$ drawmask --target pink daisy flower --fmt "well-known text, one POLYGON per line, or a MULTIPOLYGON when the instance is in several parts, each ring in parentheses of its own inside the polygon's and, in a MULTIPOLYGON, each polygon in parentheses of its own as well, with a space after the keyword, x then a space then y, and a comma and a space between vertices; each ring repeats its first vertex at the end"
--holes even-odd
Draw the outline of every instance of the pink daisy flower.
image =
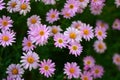
POLYGON ((61 26, 57 26, 53 25, 54 26, 49 26, 49 27, 51 34, 49 35, 53 36, 61 32, 63 30, 59 27, 61 26))
POLYGON ((46 17, 46 21, 49 21, 47 22, 52 23, 60 19, 59 16, 60 15, 59 11, 58 11, 55 9, 56 10, 52 9, 51 10, 50 9, 48 13, 47 11, 46 17))
POLYGON ((118 66, 120 66, 120 54, 116 53, 115 55, 114 53, 113 59, 113 63, 117 65, 118 66))
POLYGON ((92 14, 96 15, 100 15, 102 12, 102 10, 104 6, 104 4, 92 4, 91 6, 90 4, 90 9, 92 14))
POLYGON ((93 47, 94 45, 94 50, 98 53, 104 53, 107 48, 105 42, 98 40, 99 41, 95 41, 93 47))
POLYGON ((22 77, 22 76, 24 73, 24 71, 20 64, 12 64, 8 66, 6 73, 10 76, 12 77, 10 78, 17 78, 22 77))
POLYGON ((67 2, 65 4, 64 8, 68 9, 70 11, 68 12, 75 13, 76 13, 79 7, 80 3, 78 1, 74 0, 67 0, 67 2))
POLYGON ((115 5, 116 3, 117 9, 120 5, 120 0, 115 0, 115 5))
POLYGON ((98 40, 102 40, 106 38, 107 37, 106 33, 107 34, 105 30, 100 27, 96 27, 95 30, 95 36, 96 36, 98 40))
POLYGON ((81 41, 82 36, 80 31, 79 30, 72 27, 71 27, 67 28, 67 29, 64 33, 65 37, 69 39, 66 41, 71 42, 77 42, 81 41))
POLYGON ((41 20, 40 16, 34 15, 33 15, 27 19, 27 24, 29 27, 33 27, 34 29, 34 27, 39 25, 40 23, 41 25, 41 21, 39 20, 41 20))
POLYGON ((20 77, 14 78, 11 76, 7 76, 7 78, 5 79, 1 79, 4 80, 25 80, 20 77))
POLYGON ((9 30, 9 31, 2 30, 2 33, 0 33, 0 45, 2 45, 4 47, 11 45, 13 44, 11 43, 14 43, 16 38, 15 37, 15 32, 9 30))
POLYGON ((12 27, 12 24, 13 22, 9 16, 5 16, 3 15, 1 19, 0 17, 0 29, 7 30, 11 27, 12 27))
POLYGON ((100 27, 106 31, 109 27, 108 24, 100 20, 99 19, 96 23, 96 26, 100 27))
POLYGON ((81 73, 81 80, 93 80, 93 78, 91 74, 91 73, 84 71, 82 75, 81 73))
POLYGON ((11 12, 9 13, 16 12, 17 12, 16 6, 19 5, 17 4, 21 2, 18 0, 10 0, 7 4, 7 11, 11 12))
POLYGON ((95 65, 95 59, 91 56, 86 56, 85 58, 84 56, 83 63, 84 61, 84 66, 87 66, 91 68, 95 65))
POLYGON ((48 79, 48 77, 52 77, 53 73, 54 75, 55 69, 55 63, 51 62, 53 61, 49 59, 47 60, 44 59, 44 60, 40 62, 40 68, 39 69, 41 74, 45 74, 43 75, 46 76, 48 79))
POLYGON ((97 78, 101 78, 103 76, 104 72, 104 71, 103 67, 99 65, 95 65, 92 69, 92 73, 94 78, 96 79, 97 78))
POLYGON ((56 4, 56 1, 55 0, 42 0, 42 3, 43 1, 46 5, 50 4, 52 5, 56 4))
POLYGON ((80 4, 80 6, 83 10, 86 6, 87 8, 87 6, 89 2, 89 0, 78 0, 80 4))
POLYGON ((37 53, 30 51, 26 53, 23 53, 23 57, 22 55, 21 58, 23 60, 19 61, 23 64, 20 65, 22 65, 24 69, 28 69, 28 67, 30 72, 32 69, 32 68, 35 69, 37 68, 39 64, 38 65, 39 59, 39 57, 37 53))
POLYGON ((116 19, 113 23, 112 28, 115 30, 120 30, 120 20, 118 19, 116 19))
POLYGON ((37 26, 33 29, 34 28, 30 29, 30 31, 28 33, 30 36, 31 41, 37 45, 42 45, 46 44, 48 39, 50 35, 50 31, 48 27, 46 27, 46 25, 39 24, 41 25, 37 26))
POLYGON ((5 0, 0 0, 0 10, 1 10, 5 8, 5 3, 3 1, 5 0))
POLYGON ((74 42, 72 43, 70 43, 70 45, 68 47, 70 51, 69 54, 70 54, 77 56, 75 57, 80 56, 81 52, 82 52, 83 48, 80 43, 74 42))
POLYGON ((27 37, 24 37, 22 45, 24 47, 22 48, 24 52, 25 50, 27 52, 32 50, 36 47, 35 46, 30 39, 30 37, 26 38, 27 37))
POLYGON ((31 7, 30 6, 30 2, 28 1, 23 0, 19 2, 16 6, 17 11, 19 11, 19 13, 24 15, 25 16, 29 11, 30 13, 31 7))
POLYGON ((81 73, 81 69, 80 71, 79 67, 76 62, 72 62, 72 63, 67 62, 64 66, 64 75, 65 73, 68 77, 68 79, 75 78, 79 78, 81 73))
POLYGON ((93 39, 94 35, 92 27, 88 24, 89 25, 84 24, 82 28, 81 26, 81 30, 80 28, 82 35, 82 36, 86 41, 90 41, 90 39, 93 39))
POLYGON ((73 27, 79 30, 81 30, 82 26, 83 28, 84 23, 80 21, 73 21, 71 25, 71 27, 73 27))
POLYGON ((61 15, 63 15, 64 18, 69 19, 74 16, 75 16, 75 13, 71 13, 68 9, 64 8, 63 10, 62 8, 61 15))
POLYGON ((64 35, 59 33, 60 34, 56 34, 54 37, 54 41, 55 41, 54 45, 57 47, 61 48, 62 50, 63 46, 65 49, 67 45, 67 39, 64 35))

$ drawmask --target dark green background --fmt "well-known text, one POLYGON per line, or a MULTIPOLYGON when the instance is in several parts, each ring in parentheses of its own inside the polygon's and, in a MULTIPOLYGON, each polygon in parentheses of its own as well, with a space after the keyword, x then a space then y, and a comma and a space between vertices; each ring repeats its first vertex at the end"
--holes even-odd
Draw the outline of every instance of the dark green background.
MULTIPOLYGON (((116 8, 115 3, 114 5, 114 0, 106 0, 105 4, 106 4, 101 15, 97 16, 92 15, 90 12, 89 7, 86 8, 82 14, 78 14, 74 17, 69 20, 70 19, 64 19, 61 15, 60 17, 61 19, 53 24, 56 25, 61 25, 61 28, 64 30, 71 25, 72 21, 75 21, 80 20, 95 27, 96 20, 102 20, 108 23, 109 25, 110 26, 108 31, 107 32, 107 38, 103 41, 105 41, 107 45, 107 49, 105 53, 103 54, 97 54, 93 49, 93 44, 96 39, 97 38, 95 38, 89 42, 87 42, 83 40, 82 43, 81 43, 84 48, 83 52, 82 52, 81 56, 77 57, 75 57, 71 55, 67 54, 69 53, 69 50, 67 49, 63 49, 55 48, 53 43, 54 43, 52 38, 49 39, 49 43, 47 45, 40 47, 38 46, 35 50, 35 52, 39 54, 41 60, 50 58, 51 59, 56 63, 56 68, 55 75, 51 78, 46 79, 43 75, 39 74, 38 68, 37 70, 32 70, 30 73, 27 69, 24 74, 23 77, 26 80, 63 80, 64 77, 63 72, 64 63, 69 62, 77 62, 81 69, 83 68, 83 60, 82 62, 83 57, 88 56, 86 55, 91 55, 95 58, 96 62, 96 64, 99 64, 103 66, 105 70, 104 76, 100 79, 95 79, 98 80, 120 80, 120 73, 117 68, 113 63, 112 58, 113 54, 117 52, 120 52, 120 31, 114 30, 111 28, 113 22, 116 18, 120 18, 120 8, 116 8)), ((22 45, 21 47, 22 41, 24 36, 27 36, 27 31, 28 29, 27 24, 26 22, 28 17, 35 14, 40 16, 42 20, 40 21, 44 24, 51 25, 46 22, 45 20, 46 16, 46 12, 48 12, 51 8, 61 10, 63 7, 66 0, 59 0, 56 5, 44 5, 43 3, 39 2, 34 2, 34 0, 31 0, 31 12, 26 15, 27 16, 19 15, 19 13, 12 13, 12 14, 7 12, 6 9, 0 11, 0 17, 2 17, 2 15, 10 16, 14 22, 13 24, 13 28, 12 29, 17 33, 16 36, 16 43, 12 44, 14 45, 9 47, 3 48, 4 47, 0 46, 0 80, 6 77, 6 69, 9 65, 13 63, 15 64, 20 63, 20 58, 23 52, 22 51, 22 45)), ((3 0, 6 2, 8 2, 8 0, 3 0)))

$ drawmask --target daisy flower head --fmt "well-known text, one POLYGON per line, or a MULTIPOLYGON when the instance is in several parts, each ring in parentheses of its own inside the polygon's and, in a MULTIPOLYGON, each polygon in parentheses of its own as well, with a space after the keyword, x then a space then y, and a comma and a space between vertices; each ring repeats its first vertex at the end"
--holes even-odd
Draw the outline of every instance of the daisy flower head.
POLYGON ((120 66, 120 54, 116 53, 115 53, 113 57, 113 63, 117 65, 118 66, 120 66))
POLYGON ((60 17, 59 19, 60 12, 56 10, 58 9, 53 10, 55 9, 50 9, 48 13, 47 11, 46 17, 46 21, 47 21, 52 24, 54 22, 60 19, 60 17))
POLYGON ((86 41, 90 41, 90 39, 93 39, 94 35, 93 31, 92 26, 91 26, 88 24, 89 25, 83 24, 83 28, 82 26, 81 29, 82 36, 86 41))
POLYGON ((28 69, 29 67, 29 71, 31 71, 33 67, 33 69, 39 68, 38 67, 39 63, 38 65, 39 59, 39 57, 37 53, 30 51, 26 53, 23 53, 23 57, 22 55, 21 58, 23 60, 19 61, 23 64, 20 65, 22 65, 24 69, 28 69))
POLYGON ((81 75, 81 80, 93 80, 93 78, 90 72, 88 72, 84 71, 81 75))
POLYGON ((89 2, 89 0, 78 0, 80 4, 79 6, 83 9, 86 7, 87 7, 87 6, 89 2))
POLYGON ((80 21, 73 21, 71 25, 71 27, 73 27, 79 30, 83 27, 84 23, 80 21))
POLYGON ((67 2, 65 4, 64 8, 68 9, 70 11, 68 12, 75 13, 76 13, 79 7, 80 3, 76 0, 67 0, 67 2))
POLYGON ((91 72, 92 70, 93 77, 94 79, 99 78, 101 78, 103 76, 104 72, 104 68, 103 67, 99 65, 95 65, 92 69, 91 72))
POLYGON ((77 29, 72 27, 69 27, 69 29, 68 27, 64 33, 65 37, 69 39, 66 40, 69 42, 78 42, 82 40, 81 38, 82 38, 81 32, 77 29))
POLYGON ((32 51, 35 47, 35 46, 32 42, 29 36, 28 37, 27 39, 25 36, 22 42, 23 49, 22 47, 23 51, 29 52, 27 51, 32 51))
POLYGON ((53 73, 54 75, 55 69, 55 63, 51 61, 53 60, 50 59, 46 60, 44 58, 44 60, 40 62, 40 68, 39 69, 41 74, 42 74, 48 78, 48 77, 52 77, 53 73))
POLYGON ((5 0, 0 0, 0 10, 1 10, 5 8, 5 3, 3 1, 5 0))
POLYGON ((39 20, 41 20, 40 16, 37 15, 33 15, 27 19, 27 23, 28 27, 34 27, 39 25, 40 23, 41 25, 41 21, 39 20))
POLYGON ((8 30, 11 26, 12 28, 12 24, 13 22, 11 18, 12 17, 6 16, 3 15, 1 19, 0 17, 0 29, 4 30, 8 30))
POLYGON ((70 45, 68 47, 70 51, 69 54, 75 55, 75 57, 80 56, 80 55, 82 52, 83 48, 80 43, 74 42, 70 43, 70 45))
POLYGON ((120 19, 116 19, 113 23, 112 28, 115 30, 120 30, 120 19))
POLYGON ((107 37, 106 33, 107 34, 105 30, 100 27, 96 27, 95 30, 95 36, 96 36, 98 40, 103 40, 107 37))
POLYGON ((75 13, 71 13, 68 9, 64 8, 63 8, 61 12, 61 16, 62 14, 64 18, 69 19, 74 16, 75 16, 75 13))
POLYGON ((94 50, 98 53, 104 53, 107 48, 105 42, 101 41, 102 40, 97 40, 96 42, 95 40, 93 47, 94 45, 94 50))
POLYGON ((24 17, 29 11, 30 13, 31 7, 30 6, 30 2, 28 1, 22 0, 17 4, 16 8, 18 12, 19 10, 19 12, 22 16, 23 13, 24 17))
POLYGON ((6 73, 12 78, 17 78, 22 77, 22 76, 24 73, 24 71, 20 64, 12 64, 8 66, 6 73))
POLYGON ((56 1, 54 0, 43 0, 41 1, 47 5, 51 5, 49 4, 53 5, 56 4, 56 1))
POLYGON ((83 63, 84 61, 84 66, 89 66, 87 67, 92 68, 95 64, 95 59, 91 56, 86 56, 85 58, 84 56, 83 63))
POLYGON ((13 42, 14 44, 15 42, 15 38, 16 40, 15 35, 16 33, 10 30, 2 30, 2 32, 0 34, 0 45, 4 46, 2 47, 11 46, 13 42))
POLYGON ((1 79, 4 80, 24 80, 24 79, 20 77, 14 78, 11 76, 7 76, 7 78, 5 79, 1 79))
POLYGON ((54 42, 55 47, 58 47, 62 49, 62 48, 66 48, 67 44, 67 39, 63 34, 59 33, 55 35, 54 38, 55 44, 54 42))
POLYGON ((13 12, 17 12, 16 6, 21 2, 18 0, 10 0, 7 4, 7 11, 11 13, 13 12))
POLYGON ((42 45, 46 44, 47 41, 50 35, 50 29, 45 25, 39 24, 41 25, 34 27, 36 28, 31 28, 29 32, 28 30, 28 33, 30 37, 31 41, 37 45, 42 45))
POLYGON ((120 0, 115 0, 116 7, 118 8, 120 5, 120 0))
POLYGON ((72 62, 70 63, 68 62, 64 64, 64 75, 65 73, 68 77, 68 79, 75 78, 79 78, 81 73, 81 71, 79 67, 76 62, 72 62))
POLYGON ((100 20, 99 19, 96 23, 96 26, 100 27, 106 31, 109 27, 108 24, 100 20))
POLYGON ((93 15, 100 15, 102 12, 102 10, 105 4, 91 4, 90 6, 90 10, 93 15))
POLYGON ((53 36, 61 32, 63 30, 59 27, 61 26, 52 25, 54 26, 49 26, 50 30, 50 35, 53 36))

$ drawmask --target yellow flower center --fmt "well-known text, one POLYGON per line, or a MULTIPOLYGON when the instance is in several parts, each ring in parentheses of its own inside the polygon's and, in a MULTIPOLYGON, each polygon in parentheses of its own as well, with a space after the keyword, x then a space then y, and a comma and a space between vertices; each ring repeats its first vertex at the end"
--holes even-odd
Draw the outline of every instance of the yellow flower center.
POLYGON ((27 4, 23 3, 24 4, 21 4, 20 8, 23 10, 27 9, 27 4))
POLYGON ((39 35, 42 36, 46 33, 42 30, 40 30, 39 35))
POLYGON ((100 43, 98 46, 99 49, 103 49, 104 48, 102 44, 100 43))
POLYGON ((2 24, 3 26, 7 26, 8 25, 8 21, 4 20, 3 19, 2 24))
POLYGON ((85 35, 88 35, 89 34, 89 30, 87 29, 86 29, 83 31, 85 35))
POLYGON ((97 0, 92 0, 95 2, 97 2, 97 0))
POLYGON ((28 63, 32 64, 34 62, 34 58, 31 56, 30 55, 27 59, 28 63))
POLYGON ((95 71, 96 75, 97 74, 100 72, 97 68, 95 71))
POLYGON ((27 46, 30 47, 32 46, 32 44, 29 40, 29 42, 27 42, 27 46))
POLYGON ((74 7, 74 5, 72 3, 69 7, 71 8, 69 9, 73 9, 74 7))
POLYGON ((69 72, 73 74, 75 71, 75 69, 74 68, 70 68, 69 72))
POLYGON ((91 61, 87 61, 87 64, 90 65, 91 63, 91 61))
POLYGON ((4 41, 8 41, 9 39, 9 37, 7 36, 3 36, 2 39, 4 41))
POLYGON ((52 33, 55 34, 58 32, 57 28, 52 28, 52 33))
POLYGON ((101 36, 102 36, 102 31, 98 31, 98 35, 101 36))
POLYGON ((49 70, 49 66, 47 65, 43 67, 45 68, 44 69, 47 71, 49 70))
POLYGON ((74 45, 75 46, 72 46, 73 51, 74 50, 77 50, 78 48, 78 47, 74 45))
POLYGON ((32 24, 35 24, 37 22, 36 18, 32 18, 31 21, 32 24))
POLYGON ((16 2, 12 2, 11 5, 12 8, 16 8, 14 7, 18 4, 16 2))
POLYGON ((116 22, 114 26, 117 27, 118 25, 116 22))
POLYGON ((88 77, 86 76, 82 79, 84 80, 88 80, 88 77))
POLYGON ((12 71, 12 73, 13 75, 17 75, 18 73, 18 69, 14 68, 12 71))
POLYGON ((83 2, 85 0, 80 0, 78 1, 83 2))
POLYGON ((55 14, 53 14, 52 13, 51 18, 55 18, 55 14))
POLYGON ((58 40, 59 43, 63 43, 63 40, 61 39, 58 40))
POLYGON ((116 60, 118 62, 120 62, 120 57, 117 57, 116 60))
POLYGON ((65 13, 65 16, 69 17, 70 15, 70 13, 65 13))
POLYGON ((69 36, 71 39, 75 39, 77 35, 75 34, 77 33, 71 32, 69 36))

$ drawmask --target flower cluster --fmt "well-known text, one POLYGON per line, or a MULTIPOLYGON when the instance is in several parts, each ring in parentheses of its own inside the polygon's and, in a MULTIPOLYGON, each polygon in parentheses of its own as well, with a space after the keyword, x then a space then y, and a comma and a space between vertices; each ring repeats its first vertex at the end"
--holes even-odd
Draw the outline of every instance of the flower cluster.
MULTIPOLYGON (((23 74, 24 74, 26 70, 32 71, 34 69, 39 69, 39 73, 44 76, 48 78, 53 76, 55 74, 56 68, 55 69, 56 65, 51 59, 46 59, 40 60, 40 58, 39 54, 35 52, 35 48, 46 45, 49 41, 49 39, 52 39, 54 43, 52 44, 56 47, 62 49, 66 48, 69 52, 69 54, 78 57, 82 54, 84 49, 81 42, 85 41, 86 43, 92 40, 92 39, 96 39, 96 40, 93 45, 93 47, 96 52, 101 54, 106 52, 107 46, 104 40, 107 38, 107 30, 109 29, 109 25, 105 22, 101 20, 97 21, 95 26, 94 28, 91 24, 85 23, 79 20, 75 21, 72 21, 70 25, 65 29, 65 32, 59 24, 54 25, 54 23, 61 19, 61 14, 64 19, 69 19, 73 17, 78 13, 82 13, 85 8, 89 5, 90 6, 90 10, 93 15, 100 15, 102 12, 102 10, 105 5, 105 0, 66 0, 64 6, 61 10, 61 11, 58 10, 53 8, 46 12, 46 17, 45 19, 48 24, 44 24, 43 25, 41 16, 34 14, 28 17, 26 22, 28 30, 27 31, 27 35, 23 37, 22 44, 22 49, 23 53, 19 64, 13 64, 13 63, 9 65, 6 72, 7 76, 7 78, 2 80, 24 80, 23 78, 23 74)), ((82 80, 92 80, 98 78, 102 78, 102 77, 104 73, 104 68, 100 65, 95 64, 95 59, 91 56, 87 56, 83 58, 83 62, 84 66, 83 65, 83 70, 79 68, 82 68, 75 62, 66 62, 64 65, 63 73, 69 79, 75 78, 79 78, 82 80)), ((15 39, 16 33, 12 30, 13 26, 13 22, 14 22, 11 18, 11 17, 3 15, 0 19, 0 45, 4 47, 11 46, 15 43, 16 37, 15 39)), ((4 0, 0 0, 0 10, 7 9, 8 12, 11 13, 19 12, 20 15, 22 15, 26 16, 28 12, 30 12, 31 11, 30 0, 11 0, 7 2, 6 7, 3 1, 4 0)), ((119 68, 120 66, 120 55, 116 53, 113 57, 113 61, 119 68)), ((116 19, 113 23, 112 28, 115 30, 120 30, 120 19, 116 19)), ((54 5, 58 2, 54 0, 42 0, 40 1, 46 4, 44 5, 54 5)), ((118 8, 120 5, 120 1, 116 0, 115 4, 116 4, 118 8)), ((36 2, 41 0, 35 0, 35 2, 36 2)))

